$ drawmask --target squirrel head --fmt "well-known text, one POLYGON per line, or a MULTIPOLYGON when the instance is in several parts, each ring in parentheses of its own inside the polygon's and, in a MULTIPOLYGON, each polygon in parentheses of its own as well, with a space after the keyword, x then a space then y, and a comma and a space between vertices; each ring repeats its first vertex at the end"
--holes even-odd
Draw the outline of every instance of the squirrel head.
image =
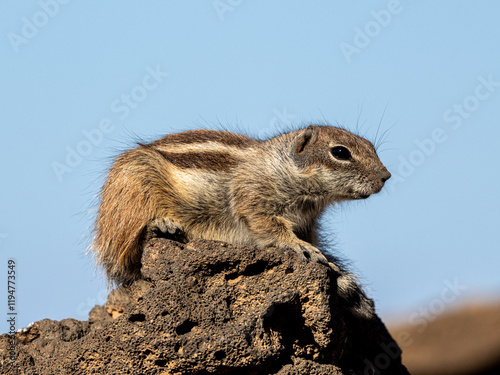
POLYGON ((380 191, 391 175, 379 159, 374 146, 371 142, 348 131, 340 128, 329 126, 320 126, 310 125, 298 134, 295 144, 296 160, 304 173, 328 188, 331 193, 331 197, 336 201, 360 199, 364 199, 380 191))

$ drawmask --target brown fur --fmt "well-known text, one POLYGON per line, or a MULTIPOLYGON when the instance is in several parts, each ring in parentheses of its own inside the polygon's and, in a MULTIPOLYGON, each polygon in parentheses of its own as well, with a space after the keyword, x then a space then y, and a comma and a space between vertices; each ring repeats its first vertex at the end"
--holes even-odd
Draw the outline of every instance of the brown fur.
POLYGON ((341 201, 365 198, 380 191, 390 174, 380 161, 372 143, 341 128, 311 125, 305 129, 294 131, 263 141, 224 131, 198 130, 169 135, 149 144, 141 144, 135 149, 127 151, 118 157, 112 166, 101 192, 101 198, 92 247, 111 280, 121 283, 127 283, 140 277, 142 244, 159 232, 174 234, 182 233, 186 240, 200 238, 261 247, 285 247, 294 249, 302 259, 327 263, 326 257, 317 249, 316 229, 318 217, 328 205, 341 201), (345 146, 352 155, 352 160, 339 160, 331 154, 334 146, 345 146))

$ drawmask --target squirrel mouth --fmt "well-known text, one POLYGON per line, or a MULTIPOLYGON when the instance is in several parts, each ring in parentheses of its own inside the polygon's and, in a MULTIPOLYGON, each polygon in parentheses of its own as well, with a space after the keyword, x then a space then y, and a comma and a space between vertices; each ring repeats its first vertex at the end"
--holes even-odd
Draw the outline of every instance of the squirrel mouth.
POLYGON ((371 196, 371 193, 366 193, 356 192, 352 190, 347 193, 347 194, 344 198, 344 199, 351 200, 357 200, 366 199, 371 196))

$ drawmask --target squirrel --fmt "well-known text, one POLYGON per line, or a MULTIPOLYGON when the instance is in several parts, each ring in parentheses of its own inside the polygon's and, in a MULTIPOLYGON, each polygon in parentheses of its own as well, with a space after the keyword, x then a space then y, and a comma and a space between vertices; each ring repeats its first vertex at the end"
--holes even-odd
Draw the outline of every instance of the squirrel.
POLYGON ((339 292, 346 299, 353 300, 360 315, 371 316, 374 304, 366 297, 353 276, 329 261, 318 248, 318 220, 327 206, 342 201, 364 199, 380 191, 391 175, 379 159, 372 143, 344 129, 331 126, 310 125, 306 128, 281 134, 266 140, 258 140, 231 132, 202 129, 171 134, 147 144, 139 143, 137 148, 126 151, 117 157, 110 169, 100 194, 100 201, 91 248, 112 282, 125 285, 141 277, 141 263, 142 247, 149 239, 162 234, 182 238, 187 242, 194 239, 218 240, 237 245, 248 245, 260 248, 273 247, 293 249, 301 260, 328 264, 343 276, 337 281, 339 292))

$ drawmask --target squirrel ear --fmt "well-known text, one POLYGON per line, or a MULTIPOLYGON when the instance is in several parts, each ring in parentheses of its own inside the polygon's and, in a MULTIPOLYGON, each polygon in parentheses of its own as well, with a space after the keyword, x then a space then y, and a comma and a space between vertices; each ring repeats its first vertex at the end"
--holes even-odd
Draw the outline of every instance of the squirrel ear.
POLYGON ((304 152, 306 148, 316 140, 318 132, 318 129, 313 125, 309 125, 300 136, 297 146, 297 153, 300 154, 304 152))

